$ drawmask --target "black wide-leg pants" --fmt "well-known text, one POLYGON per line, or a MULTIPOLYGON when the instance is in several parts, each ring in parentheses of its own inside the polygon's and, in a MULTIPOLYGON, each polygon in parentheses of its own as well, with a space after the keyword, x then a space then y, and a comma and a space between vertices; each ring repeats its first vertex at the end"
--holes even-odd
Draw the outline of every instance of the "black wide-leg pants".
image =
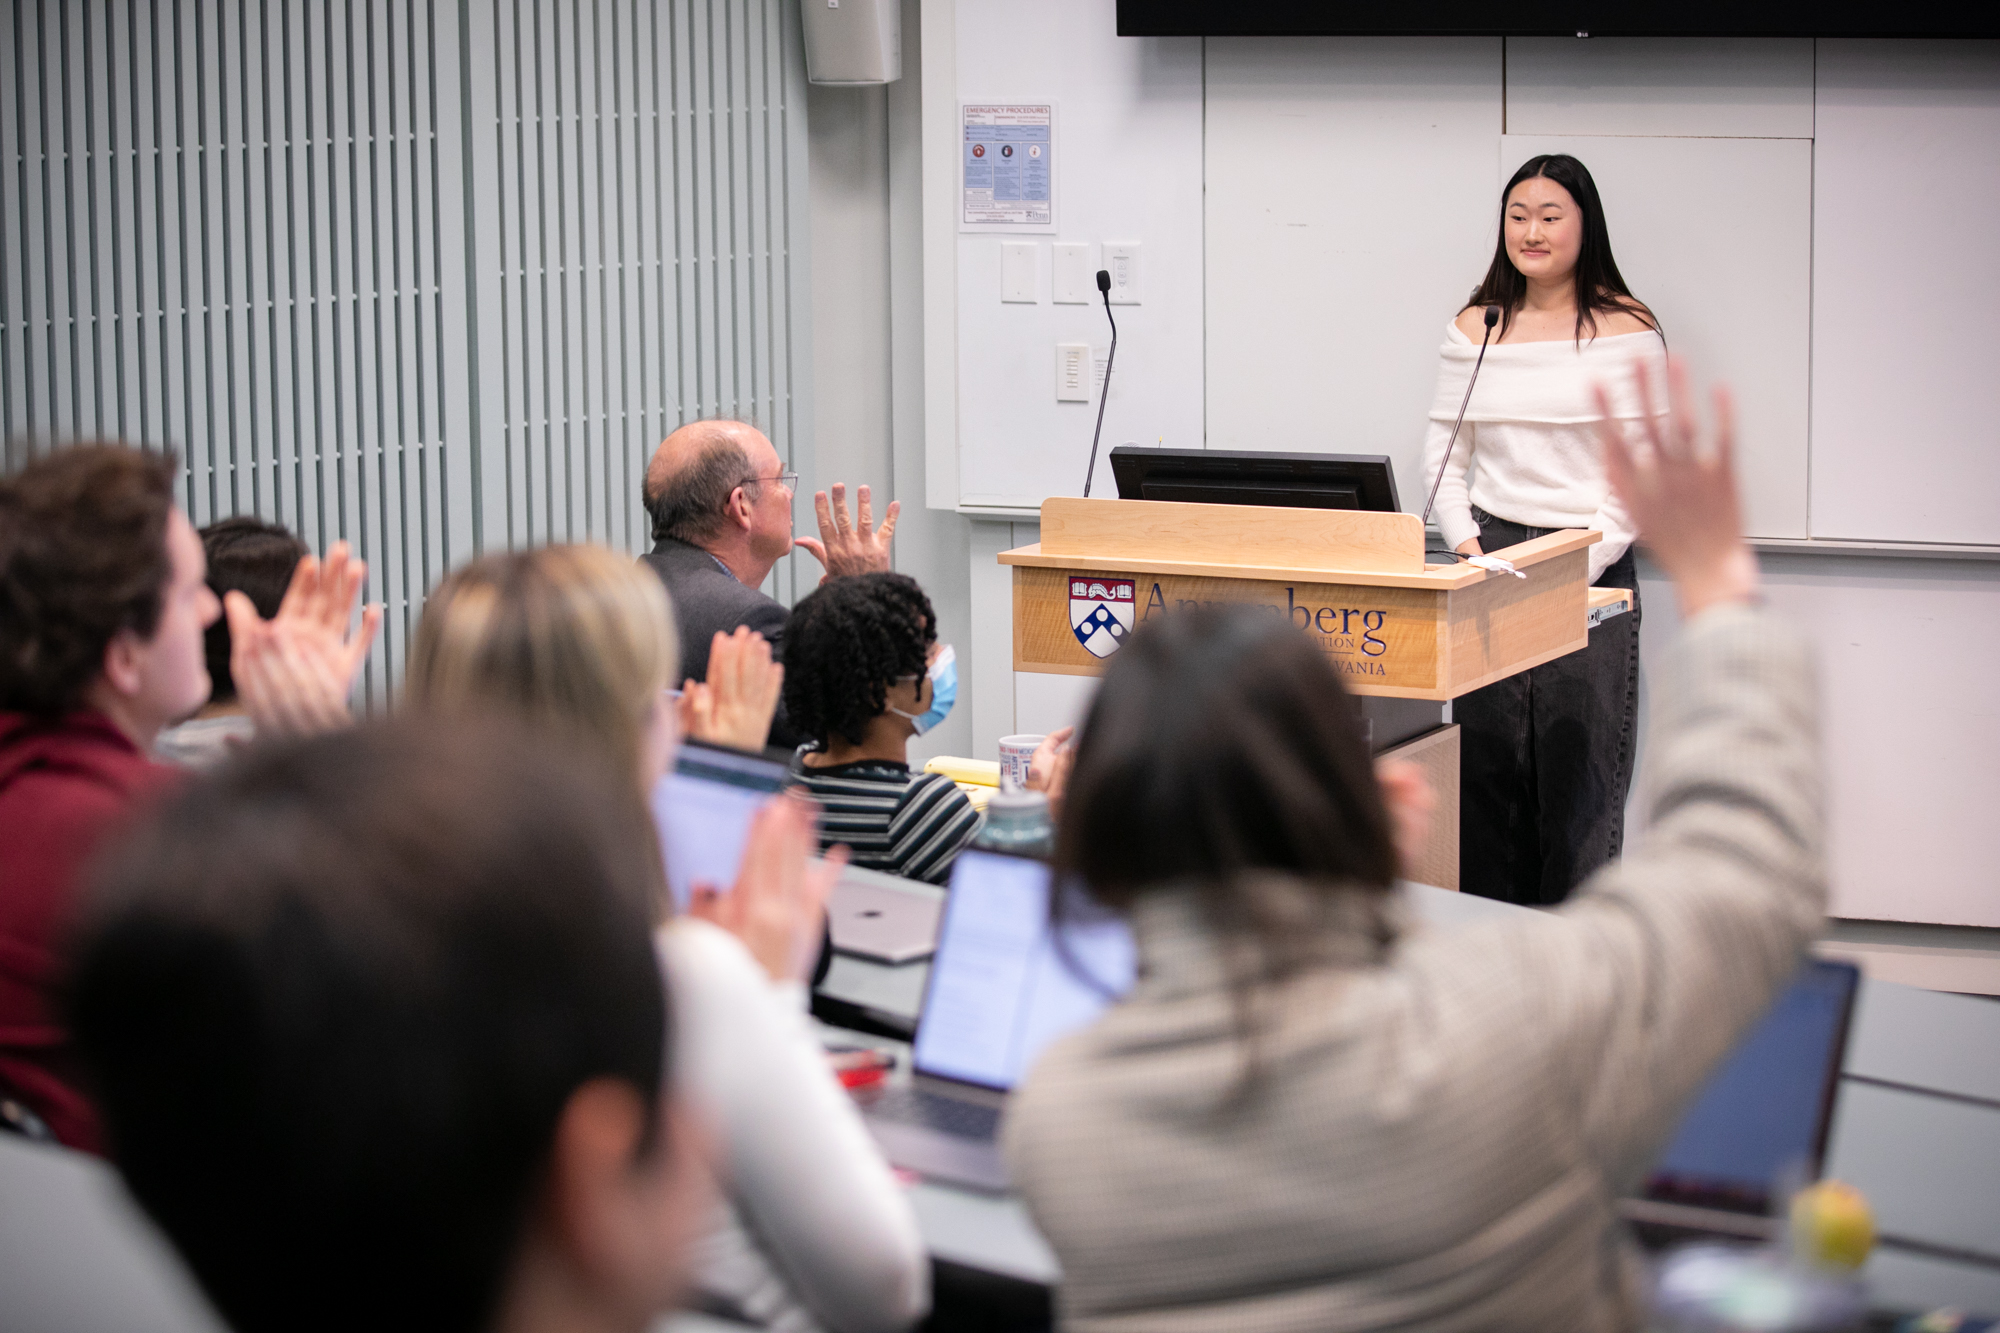
MULTIPOLYGON (((1453 704, 1453 718, 1461 727, 1460 880, 1462 891, 1521 904, 1550 905, 1563 901, 1575 886, 1622 850, 1624 808, 1632 776, 1635 737, 1640 614, 1633 553, 1629 550, 1594 582, 1633 590, 1633 609, 1590 630, 1588 647, 1465 695, 1453 704)), ((1482 549, 1489 554, 1551 532, 1496 518, 1474 507, 1482 549)))

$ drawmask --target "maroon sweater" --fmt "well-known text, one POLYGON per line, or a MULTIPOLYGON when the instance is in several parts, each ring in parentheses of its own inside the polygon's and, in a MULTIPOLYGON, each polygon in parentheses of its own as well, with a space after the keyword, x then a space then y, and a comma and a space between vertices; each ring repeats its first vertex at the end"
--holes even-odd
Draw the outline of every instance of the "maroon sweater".
POLYGON ((104 837, 176 771, 152 761, 105 717, 94 712, 77 712, 53 721, 0 711, 0 1081, 42 1118, 66 1145, 90 1151, 102 1151, 95 1112, 78 1088, 71 1049, 53 1011, 52 989, 56 981, 61 937, 74 909, 84 868, 104 837))

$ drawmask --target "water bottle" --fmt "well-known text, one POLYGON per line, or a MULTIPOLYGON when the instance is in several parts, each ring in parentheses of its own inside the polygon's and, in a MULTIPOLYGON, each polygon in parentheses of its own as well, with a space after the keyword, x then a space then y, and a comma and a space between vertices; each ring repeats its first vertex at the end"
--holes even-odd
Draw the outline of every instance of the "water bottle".
POLYGON ((1047 859, 1053 852, 1054 828, 1047 799, 1043 793, 1016 788, 1008 784, 995 792, 988 800, 985 823, 973 844, 977 848, 1047 859))

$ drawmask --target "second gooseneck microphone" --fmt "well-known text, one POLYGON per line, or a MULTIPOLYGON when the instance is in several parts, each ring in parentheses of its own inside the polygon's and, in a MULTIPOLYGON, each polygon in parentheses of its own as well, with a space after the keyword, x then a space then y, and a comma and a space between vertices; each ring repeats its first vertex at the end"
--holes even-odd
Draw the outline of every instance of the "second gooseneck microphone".
POLYGON ((1428 524, 1438 489, 1450 460, 1483 360, 1483 356, 1495 328, 1500 321, 1502 312, 1499 304, 1489 304, 1484 309, 1483 315, 1485 331, 1472 374, 1445 452, 1422 515, 1422 521, 1428 524))
POLYGON ((1109 295, 1111 280, 1108 270, 1100 269, 1096 275, 1096 285, 1102 297, 1107 317, 1111 327, 1111 343, 1107 361, 1106 376, 1100 391, 1100 403, 1083 494, 1087 498, 1090 494, 1103 420, 1117 344, 1117 327, 1110 309, 1109 295))

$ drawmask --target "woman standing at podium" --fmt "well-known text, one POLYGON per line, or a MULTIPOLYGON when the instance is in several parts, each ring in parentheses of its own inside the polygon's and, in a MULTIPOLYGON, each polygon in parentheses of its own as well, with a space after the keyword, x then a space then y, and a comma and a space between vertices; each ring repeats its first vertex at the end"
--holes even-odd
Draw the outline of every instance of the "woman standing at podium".
POLYGON ((1463 555, 1489 554, 1555 530, 1588 527, 1603 535, 1588 551, 1591 583, 1634 590, 1631 611, 1591 630, 1587 648, 1461 697, 1452 714, 1462 728, 1461 887, 1470 893, 1522 903, 1553 904, 1621 849, 1624 807, 1633 768, 1639 616, 1629 517, 1608 484, 1595 437, 1593 384, 1603 384, 1631 439, 1641 418, 1664 413, 1641 399, 1630 367, 1635 360, 1648 362, 1653 386, 1665 385, 1665 342, 1649 309, 1630 293, 1616 266, 1595 182, 1581 162, 1567 155, 1540 155, 1521 165, 1503 192, 1498 242, 1491 267, 1447 332, 1425 451, 1425 477, 1440 476, 1433 513, 1447 543, 1463 555), (1447 444, 1461 409, 1465 419, 1447 461, 1447 444), (1500 318, 1489 334, 1484 313, 1497 305, 1500 318))

